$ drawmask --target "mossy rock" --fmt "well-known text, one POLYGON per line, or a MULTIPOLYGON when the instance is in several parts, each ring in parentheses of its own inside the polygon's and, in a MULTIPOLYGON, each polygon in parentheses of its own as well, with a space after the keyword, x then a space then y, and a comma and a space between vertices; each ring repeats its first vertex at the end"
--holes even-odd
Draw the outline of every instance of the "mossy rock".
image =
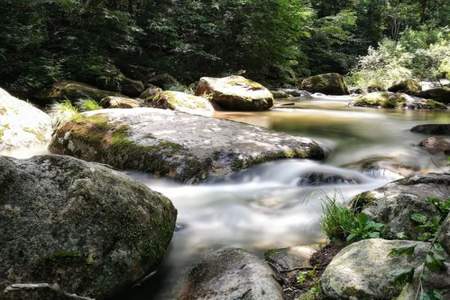
POLYGON ((395 82, 392 86, 388 88, 388 91, 396 93, 405 93, 411 95, 418 95, 422 90, 420 83, 415 80, 411 79, 405 79, 407 80, 399 81, 395 82))
POLYGON ((57 284, 65 292, 98 299, 104 299, 129 286, 151 272, 155 271, 163 257, 171 240, 175 227, 176 211, 169 199, 124 175, 106 167, 65 156, 47 155, 24 160, 0 157, 0 203, 2 207, 0 214, 0 273, 9 275, 0 277, 0 299, 50 299, 38 295, 34 298, 35 290, 29 290, 30 294, 25 298, 26 289, 13 289, 5 296, 4 291, 8 285, 24 283, 40 283, 57 284))
POLYGON ((318 144, 311 140, 236 122, 211 118, 169 110, 150 108, 137 108, 133 109, 111 109, 85 113, 63 124, 56 130, 49 149, 54 153, 76 156, 85 160, 105 163, 121 169, 130 169, 139 170, 163 177, 169 177, 181 182, 199 182, 210 176, 223 176, 259 163, 286 158, 299 158, 322 159, 325 153, 318 144))
POLYGON ((302 80, 299 87, 304 90, 314 93, 322 93, 332 95, 348 95, 349 91, 344 81, 343 76, 337 73, 328 73, 309 77, 302 80))
POLYGON ((207 97, 218 109, 230 111, 260 111, 269 110, 273 105, 273 96, 271 92, 261 84, 243 77, 241 76, 228 76, 230 77, 218 78, 204 77, 199 80, 196 91, 196 95, 207 97))
POLYGON ((44 98, 57 101, 68 100, 75 102, 81 99, 92 99, 96 101, 100 101, 104 98, 109 96, 124 97, 119 93, 110 91, 102 90, 87 84, 73 81, 60 81, 55 83, 44 98))
POLYGON ((413 97, 403 93, 379 92, 374 92, 357 97, 352 103, 353 106, 360 107, 368 107, 390 109, 414 109, 437 110, 445 110, 448 108, 441 103, 432 100, 413 97))

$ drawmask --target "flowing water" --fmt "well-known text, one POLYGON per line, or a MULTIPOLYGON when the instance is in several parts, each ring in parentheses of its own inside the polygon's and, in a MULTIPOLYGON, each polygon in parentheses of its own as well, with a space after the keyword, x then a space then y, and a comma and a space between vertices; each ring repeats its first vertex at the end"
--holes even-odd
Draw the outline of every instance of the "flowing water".
MULTIPOLYGON (((177 229, 166 258, 157 274, 146 284, 135 288, 119 299, 173 299, 177 284, 181 282, 184 274, 199 256, 210 250, 225 247, 241 247, 259 254, 268 249, 323 242, 324 237, 320 230, 320 221, 323 203, 328 198, 334 198, 345 204, 358 193, 379 187, 399 177, 396 172, 362 172, 348 168, 352 163, 372 157, 393 158, 397 164, 406 165, 416 170, 431 171, 447 164, 447 158, 443 156, 430 156, 416 145, 426 136, 412 133, 408 130, 417 124, 428 123, 450 123, 450 112, 403 111, 386 111, 371 109, 358 109, 347 107, 351 97, 333 97, 315 94, 310 100, 299 99, 280 101, 272 111, 244 113, 218 113, 215 117, 253 124, 288 133, 313 138, 321 143, 329 152, 328 158, 320 163, 307 160, 284 160, 263 164, 222 179, 198 185, 183 185, 153 178, 140 172, 126 172, 131 176, 169 197, 178 211, 177 229)), ((41 149, 36 149, 36 153, 16 153, 21 157, 40 154, 41 149)))
POLYGON ((396 173, 384 172, 360 172, 342 167, 355 162, 374 157, 391 157, 398 163, 425 171, 434 170, 447 163, 446 157, 430 156, 416 145, 425 137, 408 131, 415 125, 428 122, 439 123, 450 123, 450 113, 417 111, 383 111, 372 109, 356 109, 348 107, 349 97, 335 97, 315 95, 312 100, 281 101, 271 112, 229 113, 218 113, 216 117, 248 123, 298 135, 314 138, 330 151, 329 157, 322 163, 305 160, 287 160, 272 162, 251 168, 229 177, 200 185, 182 185, 155 179, 142 173, 128 172, 131 176, 169 197, 178 210, 177 230, 167 256, 152 286, 137 287, 129 297, 133 299, 172 299, 177 285, 197 258, 209 250, 225 247, 241 247, 260 254, 267 249, 321 242, 325 239, 319 228, 323 202, 332 197, 346 204, 355 195, 381 186, 401 176, 396 173))

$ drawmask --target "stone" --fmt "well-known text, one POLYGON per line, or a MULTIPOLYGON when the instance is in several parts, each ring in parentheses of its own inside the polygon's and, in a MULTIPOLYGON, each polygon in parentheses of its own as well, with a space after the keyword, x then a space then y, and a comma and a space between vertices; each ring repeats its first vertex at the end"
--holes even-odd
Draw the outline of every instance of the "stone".
POLYGON ((166 73, 155 75, 154 75, 147 80, 147 85, 156 86, 165 90, 183 91, 185 88, 180 82, 171 75, 166 73))
POLYGON ((343 249, 335 256, 322 275, 321 280, 321 284, 322 290, 326 297, 333 299, 350 299, 354 300, 365 299, 392 299, 398 296, 402 291, 403 285, 397 283, 397 279, 400 273, 414 272, 414 269, 420 266, 424 260, 430 244, 422 242, 399 240, 368 239, 351 244, 343 249), (414 247, 414 253, 411 255, 391 255, 393 249, 414 247))
POLYGON ((236 122, 205 117, 168 110, 149 108, 138 108, 134 109, 112 109, 83 113, 80 117, 62 124, 56 131, 49 149, 55 153, 75 156, 90 161, 95 161, 108 164, 120 169, 129 169, 140 170, 158 176, 166 176, 182 182, 198 182, 212 176, 223 176, 259 163, 284 158, 299 158, 320 159, 324 158, 324 151, 317 143, 310 139, 275 132, 258 127, 236 122))
MULTIPOLYGON (((0 299, 5 299, 5 288, 10 287, 7 299, 49 299, 38 294, 37 298, 23 297, 26 288, 14 285, 47 283, 52 286, 56 285, 62 291, 80 296, 101 299, 109 297, 116 292, 128 287, 156 269, 162 259, 171 240, 175 227, 176 211, 169 199, 158 193, 152 191, 142 184, 107 167, 65 156, 45 155, 23 160, 0 157, 0 240, 0 299)), ((30 295, 35 294, 36 290, 29 289, 30 295)), ((44 286, 44 291, 53 292, 44 286)))
POLYGON ((409 79, 404 80, 395 82, 392 86, 388 88, 388 91, 396 93, 400 93, 398 92, 405 93, 411 95, 415 95, 419 94, 422 90, 421 84, 415 80, 409 79))
POLYGON ((143 82, 136 80, 131 79, 127 77, 124 77, 120 82, 120 87, 121 93, 127 96, 132 97, 134 98, 139 96, 145 89, 143 82))
POLYGON ((357 97, 352 103, 353 106, 360 107, 369 107, 391 109, 416 109, 439 110, 445 110, 448 108, 441 103, 431 100, 414 97, 402 93, 380 92, 374 92, 357 97))
POLYGON ((146 98, 146 106, 164 109, 169 109, 193 114, 197 114, 207 116, 212 116, 215 110, 209 100, 205 98, 196 96, 181 92, 171 91, 161 91, 155 95, 151 98, 146 98))
POLYGON ((14 97, 4 90, 0 88, 0 154, 6 155, 23 150, 34 148, 38 148, 45 149, 51 138, 52 130, 52 125, 51 118, 45 113, 27 102, 21 100, 14 97))
POLYGON ((423 91, 418 94, 418 96, 423 98, 430 99, 440 102, 447 105, 450 104, 450 87, 440 87, 438 88, 434 88, 423 91))
POLYGON ((208 97, 214 105, 223 110, 234 111, 262 111, 270 109, 273 105, 273 96, 269 90, 260 84, 240 76, 228 76, 230 77, 219 78, 205 77, 201 78, 197 86, 196 95, 208 97))
POLYGON ((424 124, 422 125, 418 125, 412 128, 411 131, 417 133, 427 134, 436 135, 450 135, 450 124, 424 124))
POLYGON ((426 150, 431 154, 437 154, 442 153, 446 155, 450 155, 450 138, 448 138, 440 136, 432 136, 420 142, 419 145, 420 146, 426 150))
POLYGON ((344 81, 343 76, 337 73, 328 73, 326 74, 322 74, 306 78, 301 81, 300 88, 309 92, 316 93, 321 93, 329 95, 348 95, 349 93, 348 89, 344 81))
POLYGON ((200 261, 190 272, 182 288, 178 299, 183 300, 205 299, 226 300, 242 299, 251 300, 282 300, 283 296, 280 286, 274 277, 275 275, 268 265, 267 265, 256 256, 241 249, 232 249, 219 250, 209 254, 200 261))
POLYGON ((437 208, 426 199, 431 198, 435 198, 445 202, 450 196, 450 174, 445 173, 441 174, 433 173, 425 175, 416 175, 395 181, 375 190, 363 193, 355 197, 352 201, 352 206, 356 211, 361 211, 376 221, 386 225, 387 234, 393 237, 404 235, 411 239, 418 239, 420 235, 417 225, 410 217, 415 213, 419 213, 431 219, 434 216, 438 215, 437 208))
POLYGON ((82 99, 92 99, 96 101, 100 101, 104 98, 110 96, 122 97, 122 95, 116 92, 108 91, 99 89, 87 84, 73 81, 59 81, 54 84, 48 93, 45 98, 52 99, 56 101, 62 101, 67 99, 72 102, 76 102, 82 99))
POLYGON ((101 106, 105 108, 130 108, 128 109, 140 107, 143 105, 143 101, 141 100, 124 97, 110 96, 103 98, 100 102, 101 106))

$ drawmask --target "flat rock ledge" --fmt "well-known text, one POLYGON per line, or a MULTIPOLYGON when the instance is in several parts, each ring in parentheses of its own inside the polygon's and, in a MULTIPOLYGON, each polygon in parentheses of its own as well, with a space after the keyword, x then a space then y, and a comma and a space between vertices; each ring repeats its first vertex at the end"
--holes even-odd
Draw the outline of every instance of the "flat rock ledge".
POLYGON ((57 154, 71 155, 89 161, 105 163, 120 169, 140 170, 158 176, 165 176, 181 182, 193 183, 203 181, 208 177, 223 176, 259 163, 278 159, 291 158, 323 159, 325 155, 324 151, 317 143, 310 139, 274 132, 263 128, 236 122, 205 117, 180 112, 149 108, 138 108, 134 109, 111 109, 85 113, 62 125, 56 130, 49 150, 57 154))

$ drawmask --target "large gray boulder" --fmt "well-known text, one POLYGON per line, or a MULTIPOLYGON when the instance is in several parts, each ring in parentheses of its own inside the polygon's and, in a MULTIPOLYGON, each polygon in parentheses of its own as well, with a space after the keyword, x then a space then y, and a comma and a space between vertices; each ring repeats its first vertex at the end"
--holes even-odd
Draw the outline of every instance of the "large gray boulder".
POLYGON ((209 254, 196 265, 190 272, 182 288, 178 299, 183 300, 198 300, 202 299, 227 300, 243 299, 250 300, 283 300, 281 288, 275 279, 275 275, 269 266, 267 265, 257 257, 241 249, 224 249, 209 254))
POLYGON ((321 285, 323 293, 329 298, 334 299, 350 299, 354 300, 365 299, 387 299, 392 299, 401 293, 403 286, 398 279, 402 272, 407 273, 410 269, 413 274, 415 268, 417 268, 424 262, 426 254, 429 250, 429 244, 424 242, 396 240, 370 239, 354 243, 341 250, 333 259, 327 267, 321 277, 321 285), (414 253, 411 255, 391 255, 393 249, 414 247, 414 253))
POLYGON ((408 238, 417 239, 422 233, 418 230, 416 222, 412 219, 412 215, 416 213, 422 214, 430 219, 438 214, 437 208, 426 199, 433 197, 445 202, 450 196, 450 174, 435 174, 431 173, 426 175, 417 175, 398 180, 388 184, 378 189, 364 193, 355 197, 351 205, 356 209, 360 210, 378 222, 386 224, 386 228, 392 237, 405 234, 408 238))
POLYGON ((106 167, 69 157, 46 155, 24 160, 0 157, 0 299, 53 299, 47 294, 61 294, 54 299, 66 299, 62 295, 71 294, 99 299, 103 299, 130 285, 156 269, 165 253, 174 232, 176 211, 169 200, 160 194, 150 190, 144 185, 137 182, 106 167), (44 283, 49 285, 37 287, 44 283))
POLYGON ((273 132, 266 129, 236 122, 205 117, 168 110, 149 108, 138 108, 134 109, 111 109, 85 113, 71 121, 64 123, 56 131, 49 150, 55 153, 71 155, 90 161, 106 163, 121 169, 132 169, 144 171, 159 176, 166 176, 182 182, 199 182, 209 176, 222 176, 262 162, 285 158, 305 158, 320 159, 324 157, 324 152, 318 144, 309 139, 273 132))
POLYGON ((22 149, 39 148, 45 148, 50 141, 52 132, 51 118, 47 114, 30 104, 14 97, 4 90, 0 88, 0 154, 8 154, 19 151, 22 149))
POLYGON ((239 111, 262 111, 270 109, 273 105, 273 96, 271 92, 262 85, 258 83, 240 76, 228 76, 230 77, 219 78, 205 77, 201 78, 197 86, 196 95, 201 96, 209 97, 212 103, 222 110, 239 111))

